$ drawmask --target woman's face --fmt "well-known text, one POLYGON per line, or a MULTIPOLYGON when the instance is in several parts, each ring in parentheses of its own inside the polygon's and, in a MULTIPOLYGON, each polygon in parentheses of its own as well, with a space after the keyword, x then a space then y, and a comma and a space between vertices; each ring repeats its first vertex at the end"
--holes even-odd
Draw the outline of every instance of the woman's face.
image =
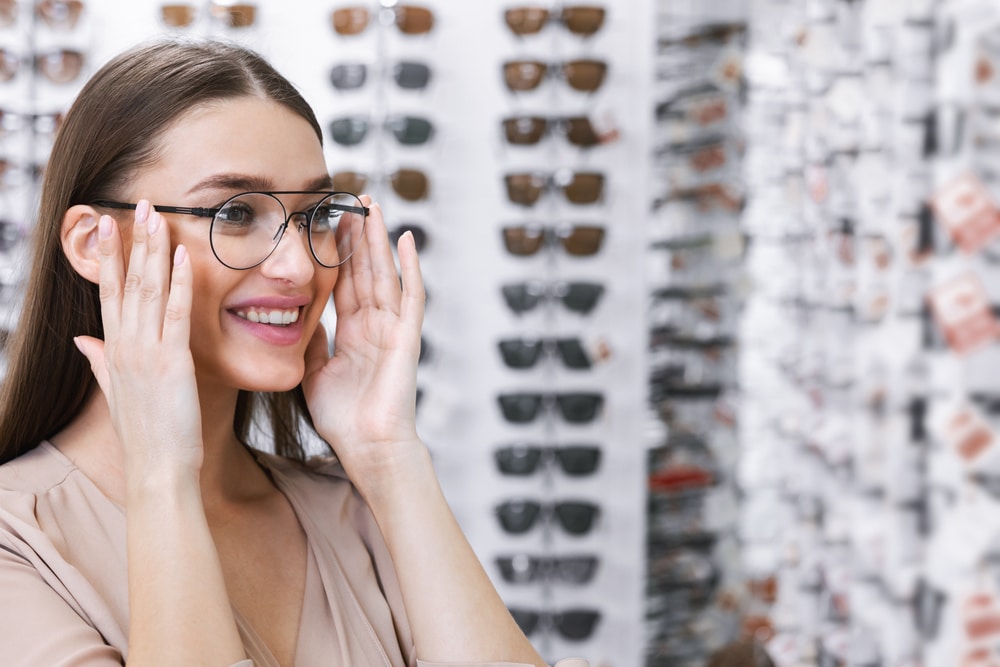
MULTIPOLYGON (((304 372, 304 352, 330 296, 339 270, 321 267, 312 259, 306 234, 290 224, 273 253, 261 264, 249 270, 233 270, 221 264, 212 253, 209 236, 210 219, 178 214, 165 214, 173 247, 182 242, 188 250, 194 276, 191 333, 191 349, 200 383, 257 391, 282 391, 299 384, 304 372), (278 313, 298 318, 292 324, 272 324, 251 321, 266 312, 268 320, 278 313)), ((330 183, 320 142, 309 123, 286 107, 255 97, 241 97, 201 106, 181 118, 163 135, 159 159, 129 186, 128 201, 149 200, 153 205, 215 208, 231 196, 246 191, 295 191, 328 190, 330 183)), ((307 197, 283 194, 280 198, 288 212, 302 210, 312 201, 307 197)))

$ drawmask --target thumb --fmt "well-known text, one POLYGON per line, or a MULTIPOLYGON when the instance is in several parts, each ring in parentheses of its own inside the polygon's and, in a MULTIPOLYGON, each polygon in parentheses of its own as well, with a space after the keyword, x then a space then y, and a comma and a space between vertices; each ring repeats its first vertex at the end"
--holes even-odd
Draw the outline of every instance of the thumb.
POLYGON ((109 396, 109 376, 105 360, 104 347, 104 341, 90 336, 78 336, 73 338, 73 342, 90 363, 91 369, 99 385, 105 396, 109 396))

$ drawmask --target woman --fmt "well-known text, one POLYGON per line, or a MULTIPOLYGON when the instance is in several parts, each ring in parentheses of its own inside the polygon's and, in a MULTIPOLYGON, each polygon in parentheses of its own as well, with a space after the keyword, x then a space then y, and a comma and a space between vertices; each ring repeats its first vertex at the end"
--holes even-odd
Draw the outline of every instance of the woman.
POLYGON ((347 665, 402 665, 416 662, 544 664, 510 616, 462 535, 443 498, 414 422, 415 376, 424 293, 412 235, 399 239, 400 282, 378 204, 348 195, 330 195, 319 126, 310 108, 287 81, 251 51, 217 43, 164 42, 138 47, 106 64, 80 92, 55 141, 44 182, 33 259, 21 320, 8 348, 9 364, 0 405, 0 636, 4 665, 347 665), (304 463, 303 432, 313 430, 337 455, 304 463), (338 316, 332 358, 319 319, 332 294, 338 316), (251 435, 265 433, 277 456, 250 448, 251 435))

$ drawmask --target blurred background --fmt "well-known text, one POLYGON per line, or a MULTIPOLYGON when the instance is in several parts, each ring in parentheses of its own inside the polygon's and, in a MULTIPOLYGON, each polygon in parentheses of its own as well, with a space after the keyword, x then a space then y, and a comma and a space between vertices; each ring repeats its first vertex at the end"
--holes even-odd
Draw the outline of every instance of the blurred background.
POLYGON ((741 665, 899 667, 1000 665, 1000 363, 997 319, 1000 303, 1000 4, 987 0, 607 0, 599 4, 451 0, 352 2, 288 1, 166 3, 150 0, 0 0, 0 295, 4 332, 15 324, 44 165, 62 115, 88 76, 120 50, 157 35, 214 36, 255 47, 302 90, 323 125, 326 156, 338 189, 369 193, 382 204, 393 236, 412 229, 419 244, 428 292, 417 421, 454 511, 516 619, 548 661, 579 655, 602 667, 741 665))

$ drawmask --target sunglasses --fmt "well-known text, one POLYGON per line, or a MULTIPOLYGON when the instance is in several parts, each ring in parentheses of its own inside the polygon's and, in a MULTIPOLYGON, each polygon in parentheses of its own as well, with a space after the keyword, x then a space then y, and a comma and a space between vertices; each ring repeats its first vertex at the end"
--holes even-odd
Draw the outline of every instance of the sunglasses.
POLYGON ((399 238, 408 231, 412 233, 416 249, 418 252, 422 251, 427 242, 427 232, 421 225, 413 223, 403 223, 388 232, 389 237, 392 242, 394 247, 398 244, 399 238))
POLYGON ((591 445, 570 445, 543 447, 535 445, 516 444, 499 448, 493 453, 498 468, 503 475, 528 476, 534 474, 542 465, 550 467, 557 465, 569 476, 578 477, 593 474, 598 467, 602 456, 602 451, 599 447, 591 445))
POLYGON ((748 26, 744 23, 716 23, 702 26, 686 34, 661 38, 658 43, 660 50, 675 46, 681 46, 689 48, 693 48, 705 45, 720 46, 724 45, 734 38, 746 32, 748 26))
POLYGON ((570 256, 591 256, 597 253, 601 247, 605 232, 603 227, 579 225, 552 227, 544 227, 536 225, 520 225, 518 226, 505 226, 502 231, 505 248, 510 254, 518 256, 532 256, 538 253, 545 244, 552 245, 558 241, 570 256))
MULTIPOLYGON (((35 5, 35 15, 52 28, 63 30, 71 30, 75 28, 85 4, 80 0, 43 0, 35 5)), ((10 6, 12 13, 16 12, 16 3, 11 1, 10 6)))
MULTIPOLYGON (((432 30, 434 23, 434 15, 430 9, 422 6, 410 5, 397 5, 383 10, 391 13, 391 20, 402 33, 408 35, 426 34, 432 30)), ((331 16, 332 26, 335 32, 344 36, 351 36, 360 34, 367 28, 371 21, 371 13, 367 7, 361 6, 352 6, 337 9, 333 11, 331 16)))
MULTIPOLYGON (((426 173, 418 169, 406 168, 400 168, 390 173, 387 177, 394 192, 402 199, 413 202, 425 199, 429 196, 429 178, 426 173)), ((339 191, 354 192, 364 192, 369 182, 369 177, 361 172, 351 171, 340 171, 331 174, 334 189, 339 191), (351 186, 349 190, 346 186, 351 186)))
POLYGON ((511 556, 500 556, 494 559, 504 581, 514 584, 526 584, 541 580, 548 581, 559 581, 579 585, 587 583, 593 579, 599 564, 598 556, 590 555, 566 556, 536 556, 521 553, 511 556))
POLYGON ((593 392, 544 393, 540 392, 501 393, 497 399, 504 418, 510 423, 523 424, 533 422, 538 418, 543 408, 550 408, 554 405, 566 422, 576 424, 588 423, 594 421, 604 405, 604 394, 593 392))
POLYGON ((587 369, 591 367, 591 361, 579 338, 538 338, 534 339, 522 338, 509 338, 498 341, 498 347, 505 365, 513 369, 529 369, 535 367, 544 354, 559 358, 567 369, 587 369))
POLYGON ((525 635, 530 636, 540 627, 553 629, 565 639, 578 641, 587 639, 592 635, 601 617, 600 611, 579 608, 569 609, 559 612, 542 612, 520 608, 508 608, 515 621, 525 635))
POLYGON ((13 189, 38 181, 44 174, 46 163, 26 162, 18 162, 5 158, 0 158, 0 189, 6 190, 13 189))
POLYGON ((606 11, 604 7, 596 6, 565 6, 553 12, 543 7, 530 6, 512 8, 505 11, 504 17, 507 25, 514 34, 521 36, 537 34, 551 21, 556 21, 562 23, 568 31, 576 35, 587 37, 593 35, 602 27, 605 17, 606 11))
POLYGON ((0 109, 0 137, 20 132, 30 127, 37 135, 53 136, 61 125, 65 114, 61 112, 37 113, 31 113, 0 109))
MULTIPOLYGON (((403 60, 393 63, 389 70, 394 81, 401 88, 407 90, 417 90, 425 88, 429 83, 431 76, 431 69, 427 64, 414 61, 403 60)), ((354 90, 362 87, 367 80, 368 66, 364 63, 339 63, 330 70, 330 83, 338 90, 354 90)))
POLYGON ((522 146, 538 144, 546 134, 558 131, 572 144, 584 148, 594 146, 602 142, 588 116, 559 117, 527 116, 506 117, 502 122, 504 137, 509 144, 522 146))
POLYGON ((535 500, 514 499, 501 502, 496 508, 496 514, 499 522, 504 531, 511 534, 522 534, 528 532, 540 521, 548 523, 554 519, 565 532, 574 535, 584 535, 591 531, 600 513, 600 507, 590 501, 558 501, 550 503, 541 503, 535 500))
MULTIPOLYGON (((78 78, 83 68, 84 56, 82 52, 71 49, 56 49, 33 54, 32 59, 35 72, 41 75, 50 82, 56 84, 67 84, 78 78)), ((0 82, 7 82, 13 79, 19 72, 23 60, 14 52, 7 49, 0 49, 0 82)))
POLYGON ((507 283, 501 287, 501 293, 507 305, 515 314, 520 315, 535 309, 544 300, 557 300, 570 311, 583 315, 590 313, 596 306, 605 289, 602 284, 589 282, 558 282, 547 284, 536 282, 507 283))
POLYGON ((6 254, 19 246, 22 241, 26 238, 26 230, 19 224, 10 220, 0 219, 0 253, 6 254))
MULTIPOLYGON (((386 131, 390 132, 401 145, 420 145, 428 142, 433 134, 434 128, 432 123, 427 119, 414 116, 402 115, 391 115, 384 122, 383 126, 386 131)), ((368 118, 359 116, 349 116, 336 119, 331 122, 329 128, 332 139, 343 146, 353 146, 359 144, 365 139, 372 124, 368 118)))
POLYGON ((512 60, 504 62, 502 66, 504 81, 508 89, 513 92, 532 91, 539 87, 545 77, 551 74, 560 74, 572 89, 582 92, 594 92, 600 88, 605 78, 608 67, 606 62, 594 59, 578 59, 560 63, 548 64, 539 60, 512 60))
POLYGON ((605 179, 603 174, 596 172, 574 172, 566 170, 560 170, 552 173, 526 172, 508 174, 503 177, 508 198, 512 203, 524 206, 534 206, 546 190, 558 188, 569 203, 577 204, 593 204, 602 198, 605 179))
MULTIPOLYGON (((254 25, 256 17, 256 5, 247 3, 235 4, 212 2, 209 6, 209 15, 215 21, 228 28, 247 28, 254 25)), ((197 20, 200 10, 199 5, 181 3, 161 5, 161 20, 166 26, 180 28, 189 27, 197 20)))

